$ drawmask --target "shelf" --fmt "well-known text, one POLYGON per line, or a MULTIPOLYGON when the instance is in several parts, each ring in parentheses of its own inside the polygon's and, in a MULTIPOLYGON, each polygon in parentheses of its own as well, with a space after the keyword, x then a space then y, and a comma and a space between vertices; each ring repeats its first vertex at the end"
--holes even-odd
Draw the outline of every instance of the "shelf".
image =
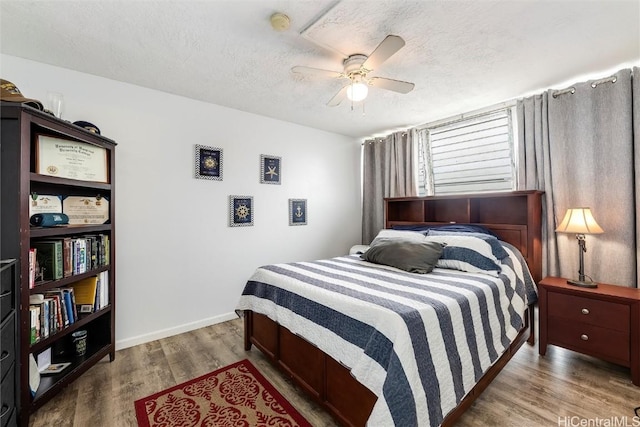
MULTIPOLYGON (((75 379, 114 350, 112 343, 94 347, 88 346, 86 355, 80 357, 76 356, 69 360, 64 361, 71 361, 71 365, 59 374, 42 376, 39 387, 33 400, 31 410, 34 411, 44 404, 62 388, 75 379)), ((63 360, 55 360, 56 364, 63 360)))
POLYGON ((61 338, 77 330, 98 318, 111 312, 111 305, 108 305, 97 312, 86 315, 82 317, 77 321, 43 340, 36 342, 30 346, 30 353, 37 353, 45 349, 61 338))
POLYGON ((43 175, 31 172, 30 175, 30 182, 38 182, 63 186, 80 187, 84 188, 97 189, 102 189, 107 191, 111 191, 111 184, 107 183, 88 181, 77 180, 43 175))
POLYGON ((30 228, 30 237, 33 238, 48 237, 67 236, 79 234, 106 232, 111 230, 111 224, 101 224, 99 225, 72 225, 49 227, 48 228, 42 227, 34 227, 30 228))
POLYGON ((36 282, 34 287, 30 289, 30 295, 42 293, 53 288, 64 287, 69 285, 82 279, 90 277, 95 276, 104 271, 110 270, 110 266, 109 265, 94 269, 87 272, 80 274, 73 275, 62 279, 46 281, 42 282, 36 282))

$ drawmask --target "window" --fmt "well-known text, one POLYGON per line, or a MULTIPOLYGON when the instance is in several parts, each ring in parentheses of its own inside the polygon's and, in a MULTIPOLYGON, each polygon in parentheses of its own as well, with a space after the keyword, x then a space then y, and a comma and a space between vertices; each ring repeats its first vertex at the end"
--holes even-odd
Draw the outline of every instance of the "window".
POLYGON ((515 172, 514 128, 512 120, 512 110, 515 108, 511 105, 487 112, 464 116, 427 125, 419 131, 419 194, 423 195, 507 191, 514 190, 516 185, 515 172))

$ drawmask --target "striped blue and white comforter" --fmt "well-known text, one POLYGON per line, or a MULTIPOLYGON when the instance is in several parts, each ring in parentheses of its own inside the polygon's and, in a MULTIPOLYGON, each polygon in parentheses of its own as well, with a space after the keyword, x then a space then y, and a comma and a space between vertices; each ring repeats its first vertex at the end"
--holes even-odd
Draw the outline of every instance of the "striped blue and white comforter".
POLYGON ((535 296, 535 287, 521 255, 507 245, 510 256, 498 277, 437 268, 430 274, 421 275, 363 261, 356 255, 316 261, 269 265, 259 268, 248 281, 238 304, 237 310, 251 310, 265 315, 314 344, 336 360, 350 368, 353 376, 378 397, 368 422, 368 426, 437 426, 462 399, 486 371, 508 347, 523 326, 525 309, 535 296))

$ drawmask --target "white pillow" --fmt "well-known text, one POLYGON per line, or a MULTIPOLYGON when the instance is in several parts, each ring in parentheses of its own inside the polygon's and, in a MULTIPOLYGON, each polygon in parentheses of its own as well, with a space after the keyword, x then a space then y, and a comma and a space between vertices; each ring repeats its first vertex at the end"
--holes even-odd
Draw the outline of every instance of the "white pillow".
POLYGON ((452 269, 475 273, 481 273, 496 276, 501 272, 501 262, 494 254, 491 245, 485 240, 474 236, 464 235, 439 235, 435 236, 426 236, 427 240, 446 244, 441 256, 437 263, 436 267, 452 269))
POLYGON ((400 230, 388 229, 381 229, 377 235, 371 243, 371 247, 377 243, 392 241, 403 241, 418 242, 418 243, 427 241, 427 237, 423 234, 419 232, 413 231, 400 230))

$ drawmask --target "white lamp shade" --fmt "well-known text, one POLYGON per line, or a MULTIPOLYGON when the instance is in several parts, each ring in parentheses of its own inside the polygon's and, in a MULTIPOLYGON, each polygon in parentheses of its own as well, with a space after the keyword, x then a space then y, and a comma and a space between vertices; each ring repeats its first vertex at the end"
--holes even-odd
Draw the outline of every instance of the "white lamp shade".
POLYGON ((599 234, 605 232, 596 222, 589 208, 580 207, 582 208, 572 208, 568 209, 563 220, 562 221, 555 231, 563 233, 586 234, 599 234))
POLYGON ((367 97, 368 91, 368 86, 364 83, 359 82, 355 82, 348 86, 347 91, 347 98, 354 102, 359 102, 363 100, 367 97))

